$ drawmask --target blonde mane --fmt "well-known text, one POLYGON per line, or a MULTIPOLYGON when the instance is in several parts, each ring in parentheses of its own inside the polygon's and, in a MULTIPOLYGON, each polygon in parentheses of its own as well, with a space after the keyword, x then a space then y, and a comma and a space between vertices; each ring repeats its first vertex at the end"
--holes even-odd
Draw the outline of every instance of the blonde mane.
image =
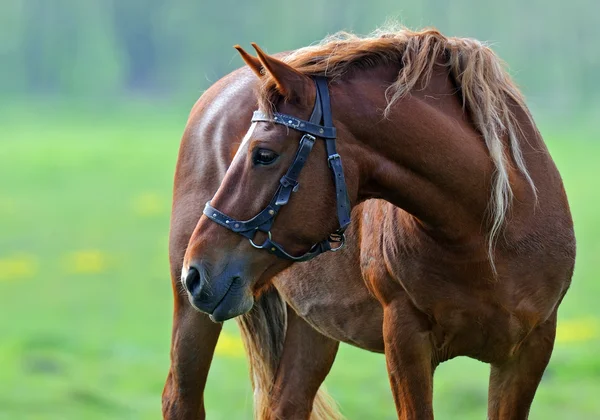
MULTIPOLYGON (((526 179, 536 195, 536 189, 525 165, 519 143, 522 133, 516 117, 511 108, 515 106, 522 108, 526 115, 531 119, 522 95, 504 68, 504 64, 489 47, 477 40, 466 38, 446 37, 436 30, 430 29, 416 32, 403 28, 392 30, 380 30, 364 38, 347 32, 341 32, 326 38, 318 44, 297 50, 282 59, 301 73, 311 76, 321 75, 333 79, 340 78, 351 71, 389 64, 402 64, 397 79, 386 91, 387 106, 383 114, 388 115, 391 107, 401 98, 407 95, 415 88, 423 88, 429 83, 435 65, 445 66, 459 88, 463 103, 463 108, 469 112, 477 130, 481 133, 495 167, 492 192, 488 209, 491 225, 488 234, 488 251, 493 269, 493 253, 496 240, 504 223, 513 195, 509 180, 508 170, 512 161, 526 179)), ((263 80, 258 105, 267 112, 272 110, 277 98, 274 79, 267 75, 263 80)))

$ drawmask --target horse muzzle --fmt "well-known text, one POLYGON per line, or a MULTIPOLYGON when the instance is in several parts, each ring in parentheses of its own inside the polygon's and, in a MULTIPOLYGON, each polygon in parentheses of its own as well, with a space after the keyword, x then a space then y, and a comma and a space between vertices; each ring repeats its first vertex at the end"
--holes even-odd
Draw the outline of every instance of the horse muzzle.
POLYGON ((196 265, 190 265, 189 269, 184 274, 182 283, 187 292, 190 303, 196 309, 209 315, 212 321, 217 322, 222 322, 248 312, 253 306, 254 300, 248 285, 239 274, 230 270, 226 270, 220 275, 209 279, 208 271, 201 264, 196 265))

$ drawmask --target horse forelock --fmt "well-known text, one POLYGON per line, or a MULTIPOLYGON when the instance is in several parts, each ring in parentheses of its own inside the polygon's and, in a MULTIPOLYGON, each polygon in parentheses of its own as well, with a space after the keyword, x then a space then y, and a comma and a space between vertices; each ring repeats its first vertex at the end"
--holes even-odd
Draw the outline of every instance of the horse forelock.
MULTIPOLYGON (((383 115, 388 115, 392 106, 416 88, 425 87, 431 79, 435 65, 445 66, 459 88, 463 102, 463 108, 470 113, 476 129, 481 133, 495 168, 488 210, 490 221, 488 236, 488 253, 493 267, 493 255, 495 244, 504 224, 513 196, 509 178, 509 170, 512 161, 527 181, 536 196, 536 188, 524 162, 520 142, 523 138, 521 128, 512 108, 516 106, 522 109, 534 126, 522 95, 506 71, 504 62, 484 43, 470 38, 446 37, 433 28, 415 32, 400 26, 376 31, 365 38, 346 32, 340 32, 326 38, 317 44, 299 49, 286 56, 283 60, 299 71, 309 76, 325 76, 331 79, 337 79, 354 70, 393 63, 402 65, 397 79, 386 91, 387 105, 383 115)), ((259 106, 267 112, 272 111, 278 98, 274 79, 267 74, 263 79, 259 97, 259 106)))

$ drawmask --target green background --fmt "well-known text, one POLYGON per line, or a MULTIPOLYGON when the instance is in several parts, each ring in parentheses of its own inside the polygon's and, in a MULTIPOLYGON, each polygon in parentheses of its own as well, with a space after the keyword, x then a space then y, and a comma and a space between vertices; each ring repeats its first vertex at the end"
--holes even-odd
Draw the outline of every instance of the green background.
MULTIPOLYGON (((557 346, 532 407, 532 419, 600 419, 600 280, 597 275, 600 251, 599 140, 598 71, 600 67, 600 4, 591 0, 519 2, 439 1, 307 1, 295 4, 262 0, 221 2, 138 0, 14 0, 0 3, 0 419, 160 419, 160 396, 167 372, 172 303, 167 258, 167 239, 173 171, 180 137, 191 105, 207 86, 242 63, 231 46, 255 41, 272 53, 316 42, 328 33, 343 29, 366 33, 393 17, 413 28, 434 25, 450 35, 470 36, 488 41, 509 64, 514 77, 522 87, 565 182, 575 221, 579 249, 575 277, 561 308, 557 346)), ((395 419, 383 357, 343 345, 326 385, 349 419, 395 419)), ((235 323, 228 321, 219 343, 206 392, 208 419, 250 419, 252 399, 245 358, 235 323)), ((435 416, 440 419, 485 419, 488 366, 461 357, 442 365, 435 376, 435 416)))

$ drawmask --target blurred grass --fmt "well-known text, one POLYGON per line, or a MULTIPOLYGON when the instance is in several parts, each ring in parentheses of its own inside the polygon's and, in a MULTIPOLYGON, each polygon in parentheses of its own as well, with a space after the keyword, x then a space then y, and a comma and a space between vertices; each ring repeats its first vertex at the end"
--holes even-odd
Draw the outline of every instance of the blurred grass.
MULTIPOLYGON (((96 110, 12 107, 1 110, 0 128, 0 419, 160 419, 160 396, 168 367, 171 314, 171 290, 167 261, 167 239, 172 179, 180 135, 185 124, 185 112, 136 106, 96 110)), ((599 133, 581 127, 545 130, 546 139, 565 180, 575 219, 579 246, 575 279, 560 312, 559 341, 532 410, 531 419, 600 418, 600 313, 597 302, 600 290, 597 265, 600 252, 600 201, 594 181, 598 179, 599 133)), ((356 419, 393 419, 395 413, 382 356, 343 346, 326 384, 347 417, 356 419)), ((212 367, 206 394, 208 419, 251 418, 252 396, 244 357, 234 321, 227 323, 212 367)), ((435 391, 436 419, 480 419, 486 416, 488 366, 461 357, 441 366, 436 374, 435 391)))

